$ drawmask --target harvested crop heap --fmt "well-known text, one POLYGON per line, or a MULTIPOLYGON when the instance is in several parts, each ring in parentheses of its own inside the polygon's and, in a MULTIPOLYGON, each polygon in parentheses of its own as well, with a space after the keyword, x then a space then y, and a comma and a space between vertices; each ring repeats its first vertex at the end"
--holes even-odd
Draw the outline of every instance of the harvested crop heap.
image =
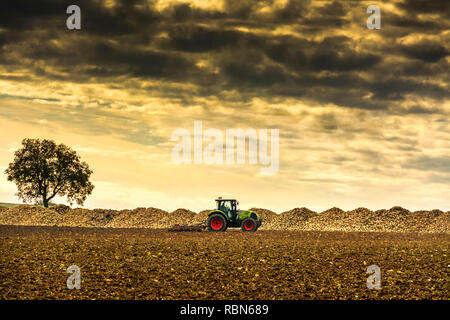
MULTIPOLYGON (((262 216, 263 222, 261 229, 266 230, 306 230, 329 231, 375 231, 400 232, 450 233, 450 212, 443 212, 439 210, 411 212, 401 207, 394 207, 388 210, 380 210, 374 211, 364 208, 359 208, 349 211, 344 211, 338 208, 334 208, 318 213, 305 208, 297 208, 278 214, 270 210, 258 208, 251 208, 262 216)), ((206 219, 209 210, 205 210, 198 213, 184 209, 180 209, 170 212, 155 208, 138 208, 131 210, 115 210, 97 209, 91 210, 78 208, 74 209, 61 205, 50 208, 44 208, 26 205, 22 205, 11 208, 0 208, 0 224, 7 225, 71 226, 90 227, 135 228, 168 228, 176 224, 182 225, 203 223, 206 219)))

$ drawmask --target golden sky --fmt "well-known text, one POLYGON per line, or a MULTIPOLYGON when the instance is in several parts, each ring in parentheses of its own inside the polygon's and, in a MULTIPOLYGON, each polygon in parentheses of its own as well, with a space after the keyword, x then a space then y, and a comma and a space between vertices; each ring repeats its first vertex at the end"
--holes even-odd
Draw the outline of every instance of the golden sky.
POLYGON ((0 197, 0 202, 17 202, 15 187, 3 173, 23 138, 47 138, 73 147, 90 166, 95 190, 85 203, 88 208, 115 208, 154 207, 171 210, 181 207, 196 210, 212 207, 217 196, 238 198, 243 209, 255 206, 280 211, 302 206, 321 211, 334 206, 347 210, 363 206, 371 209, 388 208, 397 205, 410 209, 450 209, 450 113, 449 92, 450 13, 447 1, 233 1, 71 1, 82 9, 81 30, 66 30, 66 5, 60 1, 17 1, 0 14, 0 197), (193 132, 194 120, 202 120, 204 129, 280 129, 279 171, 271 176, 260 175, 261 165, 238 165, 174 164, 171 158, 172 132, 180 127, 193 132), (366 9, 371 3, 381 7, 381 30, 368 30, 366 9))

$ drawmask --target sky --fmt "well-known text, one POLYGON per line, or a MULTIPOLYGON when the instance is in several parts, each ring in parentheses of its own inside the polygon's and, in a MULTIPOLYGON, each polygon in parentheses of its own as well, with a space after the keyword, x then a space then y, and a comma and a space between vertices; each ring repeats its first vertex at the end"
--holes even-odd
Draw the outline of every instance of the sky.
POLYGON ((0 202, 19 202, 14 184, 7 181, 4 172, 24 138, 50 139, 74 148, 94 172, 90 178, 96 188, 84 204, 88 208, 115 208, 156 207, 171 211, 180 207, 197 211, 212 207, 217 196, 238 198, 241 208, 262 207, 278 212, 304 206, 319 211, 334 207, 350 210, 359 207, 376 209, 400 206, 411 210, 432 209, 450 210, 450 40, 450 7, 446 0, 358 1, 252 1, 248 0, 148 1, 99 1, 15 0, 0 11, 0 202), (170 138, 179 127, 193 133, 194 121, 202 121, 203 130, 216 129, 224 134, 229 129, 279 129, 278 171, 270 176, 261 174, 262 164, 181 164, 173 162, 172 151, 177 142, 170 138), (81 7, 81 30, 68 30, 66 9, 71 3, 81 7), (367 6, 376 4, 381 8, 381 29, 367 29, 367 6))

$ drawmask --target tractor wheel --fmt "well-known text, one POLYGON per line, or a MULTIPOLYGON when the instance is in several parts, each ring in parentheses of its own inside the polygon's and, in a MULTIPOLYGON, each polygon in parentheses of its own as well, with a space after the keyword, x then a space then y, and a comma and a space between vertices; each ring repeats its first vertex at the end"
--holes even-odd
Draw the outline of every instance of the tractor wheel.
POLYGON ((241 226, 242 231, 247 232, 255 232, 257 229, 257 224, 255 220, 251 218, 246 218, 248 219, 243 220, 241 226))
POLYGON ((207 224, 209 231, 219 232, 221 231, 225 231, 227 228, 227 224, 226 220, 223 215, 219 214, 213 214, 208 218, 207 223, 207 224))

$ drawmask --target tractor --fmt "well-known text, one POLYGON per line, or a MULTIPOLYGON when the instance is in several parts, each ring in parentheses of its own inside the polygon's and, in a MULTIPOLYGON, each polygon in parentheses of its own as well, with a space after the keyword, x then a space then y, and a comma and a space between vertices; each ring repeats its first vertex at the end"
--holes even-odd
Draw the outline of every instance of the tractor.
POLYGON ((234 199, 223 199, 220 197, 214 201, 216 201, 216 209, 211 211, 208 215, 207 223, 207 227, 209 231, 217 232, 226 231, 228 227, 232 227, 241 228, 245 232, 254 232, 261 226, 262 220, 256 212, 249 210, 238 210, 237 207, 240 203, 234 199))

